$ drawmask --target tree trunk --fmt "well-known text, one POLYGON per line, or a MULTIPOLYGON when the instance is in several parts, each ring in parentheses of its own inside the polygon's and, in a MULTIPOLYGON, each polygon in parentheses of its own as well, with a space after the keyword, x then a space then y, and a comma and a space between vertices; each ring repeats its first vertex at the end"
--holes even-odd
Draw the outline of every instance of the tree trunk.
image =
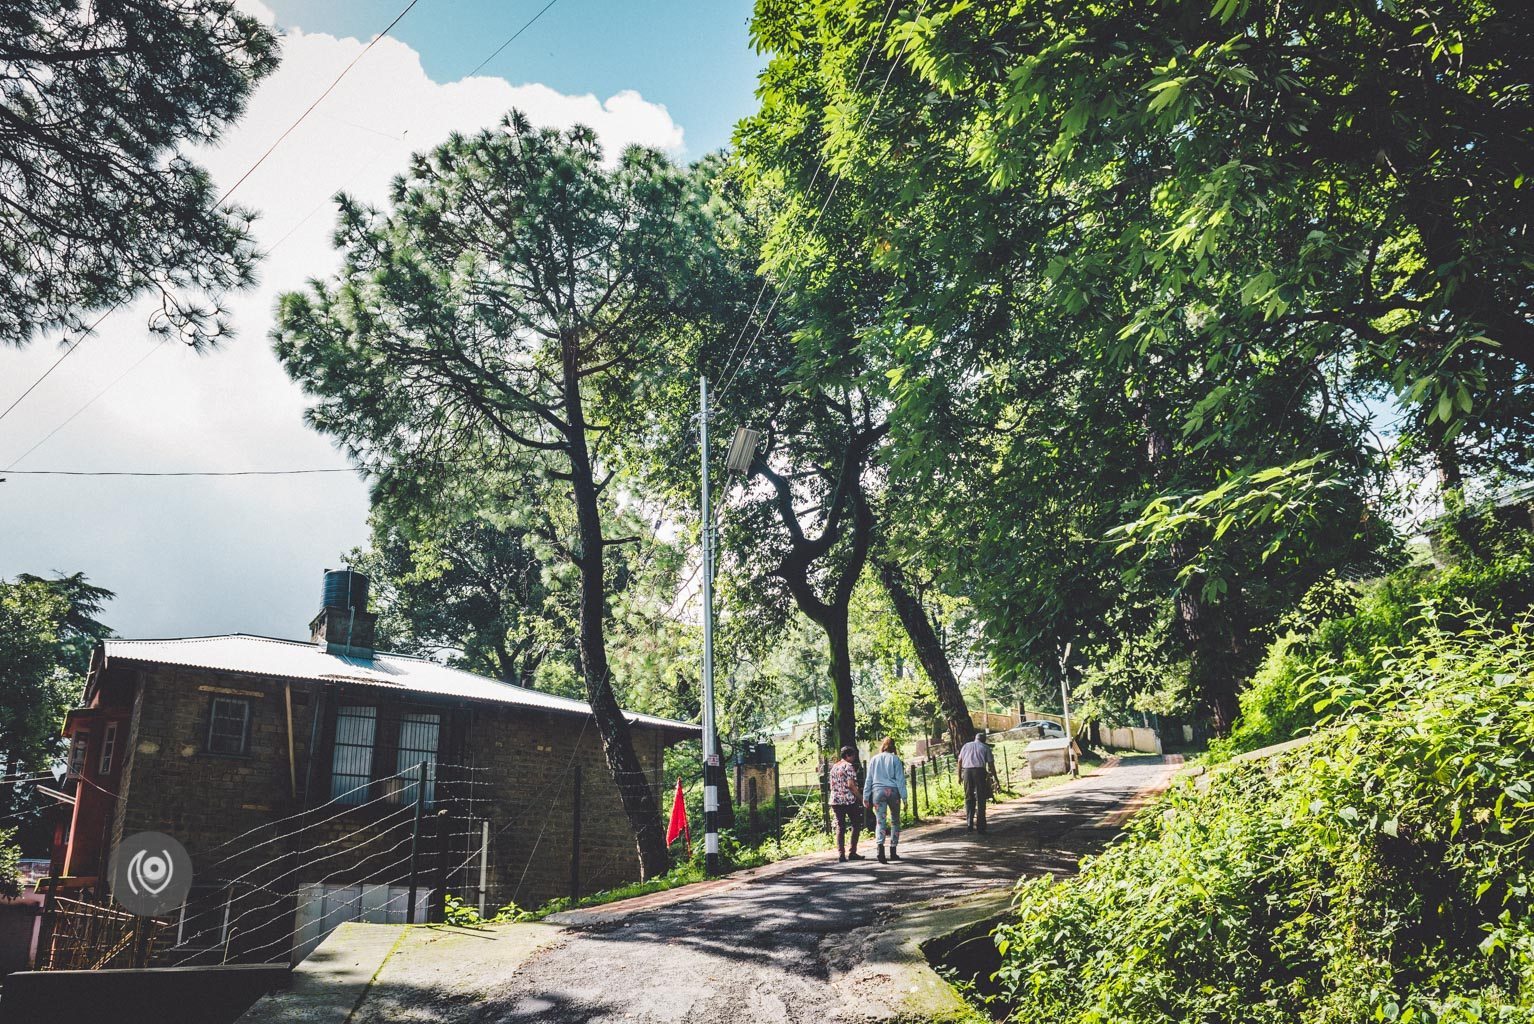
POLYGON ((735 825, 735 813, 733 799, 733 773, 729 766, 729 762, 723 757, 723 749, 716 730, 715 739, 715 750, 721 752, 721 765, 718 770, 718 824, 721 829, 733 829, 735 825))
MULTIPOLYGON (((1222 663, 1216 652, 1218 636, 1221 631, 1214 612, 1194 589, 1178 589, 1175 598, 1176 628, 1189 655, 1190 680, 1209 714, 1216 736, 1227 735, 1234 723, 1239 710, 1235 682, 1229 661, 1222 663)), ((1153 482, 1163 485, 1170 474, 1173 448, 1152 420, 1148 409, 1142 419, 1146 430, 1146 452, 1153 482)), ((1182 566, 1189 556, 1188 544, 1179 538, 1172 543, 1169 553, 1174 566, 1182 566)))
POLYGON ((887 556, 878 556, 873 560, 881 581, 913 646, 919 661, 934 687, 947 728, 952 749, 957 750, 964 737, 974 726, 958 682, 947 657, 946 652, 921 603, 912 591, 899 564, 887 556))
MULTIPOLYGON (((1219 736, 1228 735, 1240 711, 1233 666, 1234 658, 1221 659, 1217 655, 1213 624, 1209 622, 1203 602, 1193 593, 1185 591, 1177 595, 1178 627, 1189 654, 1191 679, 1209 714, 1214 731, 1219 736)), ((1173 556, 1179 558, 1178 545, 1174 545, 1173 556)))
POLYGON ((774 489, 779 517, 790 535, 790 546, 774 573, 784 581, 798 608, 827 634, 833 690, 831 721, 836 747, 856 746, 855 713, 849 638, 848 611, 853 590, 866 565, 875 522, 858 479, 868 447, 884 434, 886 428, 881 426, 853 436, 842 454, 835 497, 825 528, 817 539, 806 538, 799 525, 789 484, 759 457, 752 462, 752 473, 766 479, 774 489), (817 560, 829 554, 844 532, 846 518, 851 517, 851 551, 824 599, 817 594, 810 580, 811 568, 817 560))
POLYGON ((621 803, 634 835, 643 876, 647 878, 664 873, 669 866, 658 802, 635 751, 630 731, 611 684, 610 667, 605 646, 605 544, 600 516, 599 497, 587 442, 580 390, 578 338, 567 336, 563 344, 563 383, 569 427, 568 450, 577 517, 580 550, 576 554, 581 575, 579 610, 580 663, 592 712, 601 737, 606 762, 618 788, 621 803))
POLYGON ((826 633, 829 646, 832 688, 830 724, 836 747, 856 746, 855 713, 850 647, 850 634, 847 605, 843 604, 828 608, 829 613, 820 624, 826 633))

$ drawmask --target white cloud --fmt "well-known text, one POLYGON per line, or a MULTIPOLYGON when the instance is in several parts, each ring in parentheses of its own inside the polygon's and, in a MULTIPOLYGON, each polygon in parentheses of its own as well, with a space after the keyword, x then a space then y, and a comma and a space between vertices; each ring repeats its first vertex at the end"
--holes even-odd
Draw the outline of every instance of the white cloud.
MULTIPOLYGON (((392 38, 381 39, 325 100, 240 187, 234 201, 261 213, 256 230, 263 247, 276 247, 261 269, 259 287, 230 299, 237 339, 204 357, 165 344, 16 468, 115 469, 263 469, 345 465, 340 455, 302 423, 304 397, 276 365, 268 339, 276 295, 334 270, 332 196, 341 189, 378 204, 412 153, 440 143, 453 131, 469 132, 493 125, 513 106, 541 126, 592 126, 612 157, 633 142, 681 153, 684 133, 664 108, 629 90, 607 98, 565 95, 540 84, 515 85, 491 76, 439 84, 426 77, 416 51, 392 38)), ((297 636, 317 606, 320 571, 365 537, 366 488, 350 475, 220 479, 103 479, 11 476, 0 488, 0 574, 79 570, 120 594, 105 617, 126 636, 158 636, 235 631, 297 636)), ((197 155, 221 186, 229 187, 367 44, 293 29, 283 36, 283 64, 258 90, 243 121, 229 130, 218 148, 197 155)), ((0 425, 0 460, 14 460, 143 356, 148 347, 143 309, 121 309, 0 425)), ((58 357, 57 347, 39 341, 21 352, 0 351, 0 408, 58 357)), ((271 23, 271 10, 253 0, 240 6, 271 23)))

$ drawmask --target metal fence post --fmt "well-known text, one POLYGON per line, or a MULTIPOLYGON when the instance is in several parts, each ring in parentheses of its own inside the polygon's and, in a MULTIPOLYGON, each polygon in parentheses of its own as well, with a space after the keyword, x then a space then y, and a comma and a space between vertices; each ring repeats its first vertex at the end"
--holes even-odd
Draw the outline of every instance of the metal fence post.
POLYGON ((448 809, 444 807, 437 812, 437 842, 434 890, 427 919, 439 922, 445 921, 446 916, 450 829, 448 809))
POLYGON ((1002 789, 1011 791, 1011 778, 1008 755, 1004 745, 1002 748, 1002 754, 1004 769, 1004 783, 1002 789))
POLYGON ((47 889, 38 934, 36 954, 33 965, 34 970, 50 969, 52 965, 52 946, 58 911, 57 904, 58 875, 52 874, 47 880, 47 889))
POLYGON ((758 794, 757 779, 754 775, 747 780, 748 814, 748 834, 754 839, 757 835, 759 826, 758 819, 758 794))
POLYGON ((910 768, 911 812, 911 822, 917 825, 920 821, 917 781, 918 773, 917 765, 913 764, 910 768))
POLYGON ((572 903, 579 900, 581 895, 580 874, 581 814, 582 765, 577 763, 574 767, 572 801, 573 808, 572 823, 572 847, 570 865, 570 896, 572 903))
POLYGON ((782 823, 782 806, 780 776, 780 768, 778 764, 773 764, 775 828, 775 841, 781 851, 782 823))
POLYGON ((485 918, 486 906, 488 856, 490 820, 486 817, 481 824, 481 840, 479 852, 478 894, 478 911, 481 918, 485 918))
POLYGON ((409 860, 409 882, 406 913, 406 923, 413 925, 415 922, 418 887, 418 865, 420 828, 424 810, 425 794, 426 762, 422 761, 418 767, 417 788, 411 838, 409 860))

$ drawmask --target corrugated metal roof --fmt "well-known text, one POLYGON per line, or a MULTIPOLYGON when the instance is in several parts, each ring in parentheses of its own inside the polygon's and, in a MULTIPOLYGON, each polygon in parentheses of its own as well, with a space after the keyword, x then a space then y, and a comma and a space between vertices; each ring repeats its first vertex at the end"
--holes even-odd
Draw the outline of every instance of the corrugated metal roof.
MULTIPOLYGON (((441 696, 514 705, 551 712, 590 715, 588 703, 514 685, 415 657, 378 652, 372 660, 334 655, 315 644, 242 634, 158 640, 131 640, 109 639, 102 641, 106 668, 118 662, 173 665, 253 674, 286 679, 348 683, 441 696)), ((625 711, 631 722, 701 734, 700 726, 625 711)))

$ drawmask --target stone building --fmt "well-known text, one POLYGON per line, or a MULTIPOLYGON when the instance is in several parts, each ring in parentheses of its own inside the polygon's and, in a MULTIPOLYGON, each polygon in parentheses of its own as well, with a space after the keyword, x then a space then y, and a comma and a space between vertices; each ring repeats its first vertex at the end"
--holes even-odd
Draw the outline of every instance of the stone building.
MULTIPOLYGON (((83 705, 69 714, 64 731, 71 741, 68 786, 75 803, 61 805, 54 854, 55 891, 105 899, 110 855, 123 836, 151 830, 174 836, 192 856, 194 886, 185 906, 167 917, 155 962, 264 961, 303 956, 342 920, 406 920, 415 879, 415 920, 424 920, 445 893, 491 912, 509 902, 533 908, 554 897, 608 888, 639 877, 638 857, 589 705, 412 657, 376 652, 364 578, 348 572, 327 574, 323 607, 304 642, 240 634, 167 640, 105 640, 95 650, 83 705)), ((626 715, 651 790, 660 795, 664 749, 700 734, 697 726, 639 714, 626 715)))

